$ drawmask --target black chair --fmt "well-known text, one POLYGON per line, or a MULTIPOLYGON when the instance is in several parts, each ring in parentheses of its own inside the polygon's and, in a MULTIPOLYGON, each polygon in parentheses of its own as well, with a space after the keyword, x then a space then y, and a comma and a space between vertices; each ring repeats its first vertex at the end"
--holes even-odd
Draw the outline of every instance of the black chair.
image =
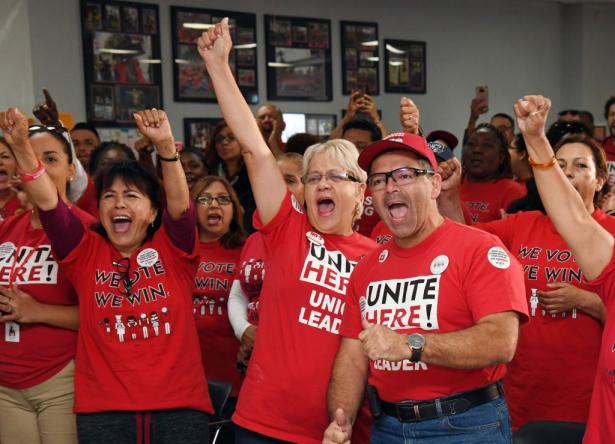
POLYGON ((232 389, 232 385, 226 382, 209 380, 208 383, 209 392, 214 410, 214 415, 211 417, 209 425, 210 435, 210 443, 215 444, 223 428, 232 424, 232 420, 223 418, 223 412, 232 389))
POLYGON ((516 432, 513 435, 513 444, 581 444, 585 430, 585 424, 569 422, 549 421, 529 421, 516 432))

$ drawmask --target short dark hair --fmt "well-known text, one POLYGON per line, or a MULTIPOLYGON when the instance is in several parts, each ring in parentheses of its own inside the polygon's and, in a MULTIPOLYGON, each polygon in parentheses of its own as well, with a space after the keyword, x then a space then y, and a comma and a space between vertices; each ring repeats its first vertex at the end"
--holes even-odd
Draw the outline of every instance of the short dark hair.
POLYGON ((515 122, 513 118, 508 114, 506 113, 495 113, 491 118, 491 119, 496 118, 502 118, 506 119, 511 123, 513 131, 514 131, 515 127, 515 122))
POLYGON ((370 132, 371 137, 371 141, 374 142, 382 139, 382 133, 380 129, 376 124, 371 118, 361 117, 352 117, 343 127, 342 132, 342 136, 347 130, 354 129, 362 130, 370 132))
POLYGON ((244 214, 244 210, 235 191, 226 178, 219 176, 214 176, 210 175, 202 178, 197 181, 190 192, 191 199, 198 205, 197 198, 207 187, 216 182, 222 184, 231 198, 233 205, 233 214, 228 232, 223 235, 220 239, 220 244, 226 249, 235 249, 241 247, 245 242, 247 235, 243 224, 244 214))
POLYGON ((580 109, 579 114, 581 117, 585 116, 589 122, 594 123, 594 118, 593 114, 589 111, 583 110, 581 110, 580 109))
POLYGON ((308 147, 321 142, 321 139, 316 135, 308 133, 297 133, 288 138, 286 144, 285 153, 295 153, 301 155, 303 155, 308 147))
MULTIPOLYGON (((112 162, 104 171, 95 178, 95 187, 98 204, 103 193, 110 188, 117 179, 122 180, 125 184, 134 186, 140 191, 148 197, 153 208, 157 211, 160 207, 161 185, 155 173, 152 169, 137 161, 131 160, 112 162)), ((153 225, 148 225, 147 232, 147 240, 157 231, 160 226, 161 220, 161 213, 159 210, 153 225)), ((93 229, 107 239, 107 234, 103 226, 99 223, 94 225, 93 229)))
POLYGON ((209 170, 207 162, 203 150, 190 147, 184 147, 184 149, 180 152, 180 156, 184 154, 194 154, 199 160, 202 164, 204 169, 209 172, 209 170))
POLYGON ((125 160, 136 160, 135 156, 131 148, 124 144, 116 141, 109 142, 103 142, 98 145, 92 152, 88 164, 88 170, 93 175, 98 166, 100 159, 105 152, 112 150, 116 150, 120 151, 124 154, 126 158, 125 160))
POLYGON ((612 105, 615 104, 615 96, 611 96, 606 102, 605 104, 604 111, 604 118, 607 119, 608 119, 609 110, 612 105))
POLYGON ((77 130, 86 130, 90 131, 95 134, 98 140, 100 141, 100 137, 98 132, 96 128, 91 124, 87 122, 77 122, 70 131, 71 132, 77 130))

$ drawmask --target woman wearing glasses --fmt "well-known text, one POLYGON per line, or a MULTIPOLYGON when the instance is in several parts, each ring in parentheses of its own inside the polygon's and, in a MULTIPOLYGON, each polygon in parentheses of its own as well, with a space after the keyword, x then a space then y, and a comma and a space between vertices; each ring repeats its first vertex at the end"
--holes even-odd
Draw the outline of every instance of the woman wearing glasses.
MULTIPOLYGON (((44 443, 77 443, 77 433, 73 411, 74 393, 74 362, 77 340, 78 316, 77 297, 75 291, 51 252, 50 240, 42 229, 38 210, 34 209, 6 218, 0 232, 0 442, 13 443, 39 442, 44 443)), ((24 122, 21 135, 25 141, 30 140, 32 160, 47 169, 49 192, 68 205, 67 191, 75 170, 67 131, 60 127, 35 125, 29 128, 24 122)), ((8 148, 14 141, 6 131, 7 140, 5 148, 8 152, 0 151, 0 157, 7 173, 14 174, 16 161, 8 148), (7 162, 4 158, 9 156, 11 161, 7 162)), ((74 205, 69 211, 86 226, 94 222, 93 218, 74 205)), ((37 180, 36 174, 32 174, 21 168, 18 172, 26 190, 30 191, 28 184, 37 180)))
POLYGON ((236 359, 240 344, 235 336, 229 320, 227 306, 232 283, 235 277, 239 259, 246 235, 243 226, 243 212, 233 188, 226 179, 214 176, 206 176, 195 184, 190 192, 196 206, 199 243, 200 263, 195 277, 192 296, 193 310, 200 341, 203 364, 208 379, 227 382, 233 385, 231 396, 235 401, 228 404, 231 412, 235 404, 243 378, 236 366, 236 359))
POLYGON ((346 289, 350 274, 358 260, 376 247, 376 243, 352 231, 353 223, 361 214, 366 174, 357 164, 358 152, 349 141, 335 140, 309 147, 304 156, 305 208, 288 191, 275 159, 262 137, 254 119, 236 84, 228 64, 228 56, 232 46, 227 18, 199 38, 198 48, 213 82, 224 118, 240 144, 259 212, 255 222, 263 236, 267 261, 267 270, 261 294, 259 331, 233 420, 239 426, 236 431, 237 442, 281 442, 319 443, 328 424, 326 392, 332 364, 340 342, 339 329, 345 305, 346 289))
POLYGON ((168 120, 164 112, 153 109, 134 114, 139 131, 152 140, 162 161, 163 184, 168 206, 159 212, 160 186, 154 174, 136 162, 118 162, 96 180, 101 223, 90 229, 71 213, 52 185, 52 164, 41 164, 27 138, 27 118, 15 109, 0 114, 0 124, 20 167, 29 177, 23 184, 39 211, 42 224, 51 241, 54 253, 79 296, 79 339, 77 348, 75 376, 75 405, 79 442, 84 443, 131 443, 148 436, 157 442, 201 443, 208 439, 208 414, 212 411, 203 370, 191 307, 192 282, 197 269, 196 218, 168 120))
POLYGON ((245 163, 242 157, 242 147, 230 128, 225 121, 221 121, 216 127, 213 132, 205 154, 209 171, 213 174, 226 178, 233 187, 244 210, 244 227, 248 233, 252 233, 254 230, 252 219, 254 213, 256 209, 256 205, 253 194, 245 163))

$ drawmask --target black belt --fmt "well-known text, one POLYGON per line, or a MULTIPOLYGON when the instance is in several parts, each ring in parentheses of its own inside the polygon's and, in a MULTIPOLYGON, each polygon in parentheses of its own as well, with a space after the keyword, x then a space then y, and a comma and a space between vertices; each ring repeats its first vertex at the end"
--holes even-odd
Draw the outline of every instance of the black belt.
POLYGON ((474 390, 456 394, 448 397, 425 401, 389 403, 383 400, 381 402, 381 409, 383 413, 396 418, 402 422, 414 422, 433 419, 462 413, 473 407, 492 401, 501 397, 503 394, 500 381, 474 390), (437 408, 438 403, 440 404, 440 412, 437 408))

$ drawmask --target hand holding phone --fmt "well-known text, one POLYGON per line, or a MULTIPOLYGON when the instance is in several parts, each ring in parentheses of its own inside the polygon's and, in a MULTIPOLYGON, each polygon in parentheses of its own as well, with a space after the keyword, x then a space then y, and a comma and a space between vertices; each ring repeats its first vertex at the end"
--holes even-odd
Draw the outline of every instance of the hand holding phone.
POLYGON ((483 114, 489 111, 489 105, 488 86, 477 86, 476 91, 475 98, 473 102, 473 108, 475 107, 479 114, 483 114))

